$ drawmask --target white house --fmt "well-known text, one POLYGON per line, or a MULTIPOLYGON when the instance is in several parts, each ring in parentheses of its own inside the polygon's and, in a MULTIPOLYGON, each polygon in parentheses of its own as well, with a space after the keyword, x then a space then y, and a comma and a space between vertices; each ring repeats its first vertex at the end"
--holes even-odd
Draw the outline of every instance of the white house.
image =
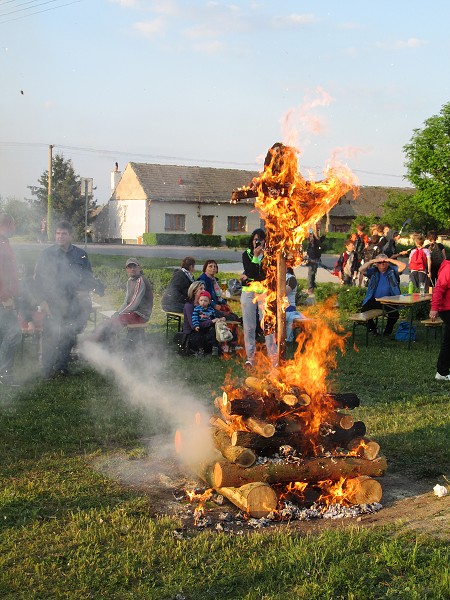
MULTIPOLYGON (((112 241, 126 243, 138 243, 144 233, 199 233, 220 235, 223 241, 226 235, 249 233, 261 225, 259 214, 254 207, 254 199, 242 200, 236 204, 230 204, 232 190, 249 184, 258 172, 233 169, 223 169, 193 166, 164 165, 129 162, 122 175, 117 169, 112 173, 112 195, 108 203, 96 218, 94 227, 95 239, 99 241, 112 241)), ((355 202, 352 192, 347 193, 322 221, 322 229, 328 219, 328 231, 349 231, 352 222, 357 216, 370 215, 381 217, 383 211, 382 204, 386 201, 389 191, 413 193, 412 188, 392 188, 368 186, 361 189, 355 202)))
POLYGON ((232 169, 221 169, 192 166, 162 165, 129 162, 119 180, 119 173, 113 173, 115 188, 97 227, 97 238, 126 243, 137 243, 144 232, 163 233, 199 233, 220 235, 224 239, 227 234, 241 234, 250 232, 260 226, 260 216, 254 208, 254 198, 234 204, 230 203, 232 189, 250 184, 257 172, 232 169))

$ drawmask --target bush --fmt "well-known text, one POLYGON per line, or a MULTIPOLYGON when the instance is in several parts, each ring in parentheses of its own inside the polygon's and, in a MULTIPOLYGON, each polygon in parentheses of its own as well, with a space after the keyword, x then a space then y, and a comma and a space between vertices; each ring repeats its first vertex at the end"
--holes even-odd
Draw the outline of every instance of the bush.
POLYGON ((333 283, 327 283, 323 284, 319 284, 315 291, 315 298, 317 302, 322 302, 334 294, 337 298, 340 312, 343 315, 360 312, 360 311, 367 288, 354 286, 348 287, 333 283))
POLYGON ((247 235, 227 235, 226 237, 225 235, 226 243, 227 247, 232 248, 246 248, 248 243, 249 236, 247 235))
POLYGON ((144 233, 142 237, 145 245, 165 245, 188 246, 213 246, 211 247, 221 246, 221 235, 210 235, 197 233, 191 234, 159 233, 144 233))

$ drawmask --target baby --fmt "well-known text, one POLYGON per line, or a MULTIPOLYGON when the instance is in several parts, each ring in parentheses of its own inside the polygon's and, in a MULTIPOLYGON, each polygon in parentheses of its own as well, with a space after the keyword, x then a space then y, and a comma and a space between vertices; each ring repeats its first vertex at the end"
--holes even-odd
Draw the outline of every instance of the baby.
POLYGON ((217 318, 215 309, 211 305, 211 295, 206 291, 201 292, 198 300, 199 304, 195 306, 192 315, 192 325, 195 330, 198 331, 203 328, 207 328, 214 324, 220 320, 226 320, 223 318, 217 318))

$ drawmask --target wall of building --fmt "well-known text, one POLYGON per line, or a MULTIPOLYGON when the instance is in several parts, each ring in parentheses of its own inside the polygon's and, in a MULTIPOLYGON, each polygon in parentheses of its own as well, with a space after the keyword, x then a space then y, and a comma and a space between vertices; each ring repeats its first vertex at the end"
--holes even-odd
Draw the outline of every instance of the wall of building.
POLYGON ((212 204, 199 204, 183 202, 162 202, 152 201, 149 207, 149 217, 148 232, 161 233, 166 231, 165 226, 165 214, 177 215, 185 215, 185 233, 202 233, 202 216, 214 216, 212 233, 216 235, 221 235, 224 241, 226 235, 235 234, 240 233, 228 231, 228 217, 246 217, 246 229, 245 233, 249 233, 261 225, 259 215, 254 209, 253 204, 248 203, 228 204, 230 203, 212 204))
POLYGON ((129 243, 137 243, 137 238, 143 234, 145 230, 146 214, 146 200, 110 200, 108 211, 109 224, 107 236, 104 236, 108 239, 122 240, 129 243))

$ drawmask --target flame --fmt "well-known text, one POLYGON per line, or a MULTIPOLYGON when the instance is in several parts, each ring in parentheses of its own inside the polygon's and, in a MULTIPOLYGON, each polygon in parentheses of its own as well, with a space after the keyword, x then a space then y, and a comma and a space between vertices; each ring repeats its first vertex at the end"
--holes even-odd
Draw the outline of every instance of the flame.
POLYGON ((202 423, 202 416, 200 412, 196 412, 195 417, 195 425, 199 427, 202 423))
POLYGON ((357 486, 356 479, 341 477, 339 481, 333 481, 327 480, 318 482, 317 484, 323 491, 318 501, 324 503, 327 507, 331 504, 340 504, 346 506, 348 506, 352 504, 351 498, 357 486))
POLYGON ((194 491, 184 490, 190 502, 199 502, 198 506, 194 510, 194 525, 198 525, 200 518, 204 515, 205 511, 204 505, 211 497, 214 489, 210 488, 201 494, 194 491))
POLYGON ((281 254, 290 259, 296 267, 302 261, 302 242, 307 237, 309 228, 317 223, 340 199, 350 189, 356 189, 357 185, 353 175, 347 167, 341 165, 329 166, 324 170, 325 179, 317 182, 304 180, 298 171, 297 156, 298 152, 296 148, 275 143, 266 156, 265 168, 261 176, 252 182, 258 193, 255 205, 265 223, 267 237, 266 244, 266 278, 264 286, 267 293, 264 320, 269 330, 274 328, 276 319, 276 288, 277 272, 276 257, 281 254))

